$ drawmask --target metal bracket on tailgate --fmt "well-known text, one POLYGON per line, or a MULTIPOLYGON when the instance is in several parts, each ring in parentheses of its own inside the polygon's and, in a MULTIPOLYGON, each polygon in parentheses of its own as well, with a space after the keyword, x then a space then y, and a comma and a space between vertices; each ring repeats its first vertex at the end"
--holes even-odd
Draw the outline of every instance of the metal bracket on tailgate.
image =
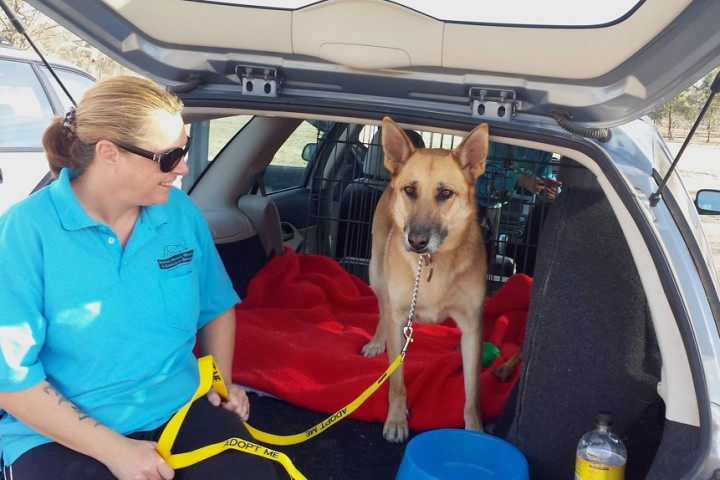
POLYGON ((513 115, 514 116, 519 103, 516 99, 516 91, 483 87, 471 87, 469 92, 472 108, 472 116, 476 118, 504 121, 510 121, 513 115))
POLYGON ((283 79, 278 70, 274 68, 238 65, 235 70, 242 87, 242 94, 250 96, 277 97, 282 89, 283 83, 283 79))

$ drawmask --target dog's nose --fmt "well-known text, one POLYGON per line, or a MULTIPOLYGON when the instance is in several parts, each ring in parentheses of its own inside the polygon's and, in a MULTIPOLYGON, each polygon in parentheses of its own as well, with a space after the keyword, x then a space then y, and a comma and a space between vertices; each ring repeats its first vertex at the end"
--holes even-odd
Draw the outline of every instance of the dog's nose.
POLYGON ((408 234, 408 243, 412 250, 418 253, 422 253, 427 247, 429 243, 429 235, 420 233, 414 233, 412 232, 408 234))

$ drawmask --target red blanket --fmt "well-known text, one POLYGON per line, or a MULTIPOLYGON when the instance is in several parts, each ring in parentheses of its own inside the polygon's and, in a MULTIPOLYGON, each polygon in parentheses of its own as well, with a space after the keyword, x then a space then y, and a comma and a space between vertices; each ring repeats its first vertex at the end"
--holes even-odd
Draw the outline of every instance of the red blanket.
MULTIPOLYGON (((387 354, 365 359, 360 352, 374 333, 378 318, 377 300, 372 290, 358 278, 349 274, 334 260, 322 256, 300 255, 287 249, 284 255, 276 256, 256 276, 248 287, 247 297, 237 308, 237 338, 233 382, 272 394, 300 407, 330 414, 347 405, 378 378, 388 365, 387 354)), ((460 334, 452 321, 439 325, 415 324, 414 341, 409 347, 404 365, 410 426, 415 431, 439 428, 463 427, 464 392, 461 355, 458 349, 460 334)), ((484 303, 484 339, 500 347, 501 356, 481 373, 481 409, 485 421, 497 417, 519 373, 519 365, 508 383, 501 383, 492 374, 492 370, 516 352, 524 338, 531 279, 518 273, 484 303)), ((384 422, 387 412, 387 382, 351 416, 360 420, 384 422)))

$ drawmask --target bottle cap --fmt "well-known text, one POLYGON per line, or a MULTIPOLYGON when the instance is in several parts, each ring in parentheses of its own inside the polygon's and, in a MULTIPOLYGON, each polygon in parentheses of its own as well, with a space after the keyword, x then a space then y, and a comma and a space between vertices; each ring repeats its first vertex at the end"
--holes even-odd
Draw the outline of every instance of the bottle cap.
POLYGON ((597 425, 602 426, 610 426, 613 424, 612 417, 612 412, 605 410, 598 410, 596 417, 596 421, 597 425))

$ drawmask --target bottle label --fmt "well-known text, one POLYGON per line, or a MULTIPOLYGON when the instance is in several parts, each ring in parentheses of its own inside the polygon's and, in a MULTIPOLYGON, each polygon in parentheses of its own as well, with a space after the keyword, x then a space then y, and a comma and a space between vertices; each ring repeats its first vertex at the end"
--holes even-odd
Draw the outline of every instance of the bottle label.
POLYGON ((624 480, 625 469, 625 465, 617 466, 612 466, 586 460, 576 456, 575 477, 576 480, 624 480))

